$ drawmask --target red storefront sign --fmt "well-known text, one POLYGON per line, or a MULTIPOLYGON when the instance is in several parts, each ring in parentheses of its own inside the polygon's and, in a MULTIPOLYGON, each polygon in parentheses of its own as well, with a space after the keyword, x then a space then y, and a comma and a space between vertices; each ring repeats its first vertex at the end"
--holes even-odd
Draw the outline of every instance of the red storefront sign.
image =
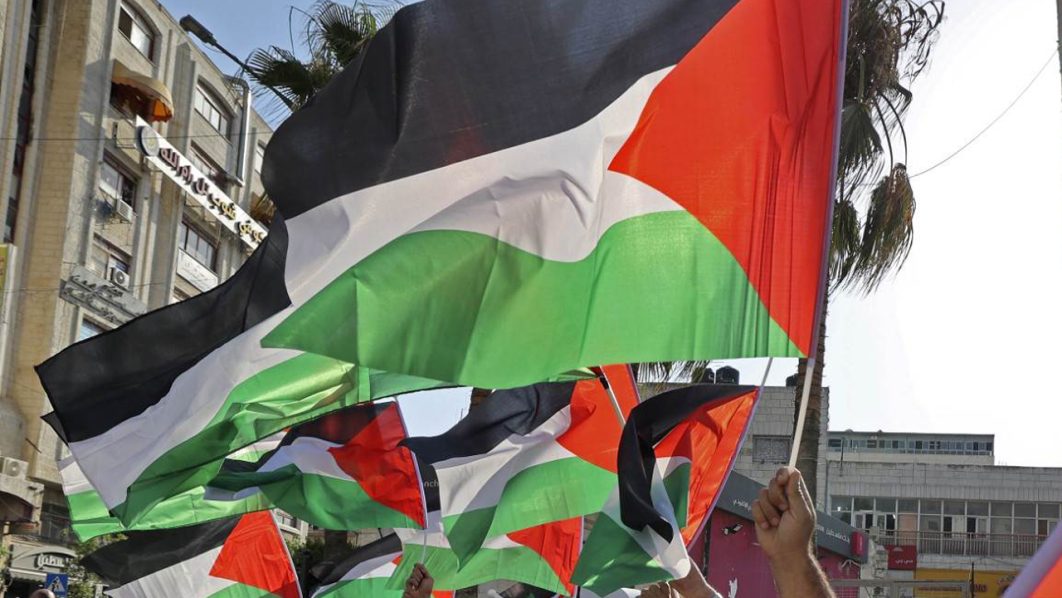
POLYGON ((888 553, 888 570, 915 570, 917 566, 917 546, 913 545, 886 545, 885 547, 888 553))

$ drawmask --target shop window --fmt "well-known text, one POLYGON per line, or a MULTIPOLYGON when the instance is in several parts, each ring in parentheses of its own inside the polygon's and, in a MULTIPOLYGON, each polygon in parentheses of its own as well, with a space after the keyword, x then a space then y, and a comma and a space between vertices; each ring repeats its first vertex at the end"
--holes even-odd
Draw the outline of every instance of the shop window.
POLYGON ((156 37, 153 29, 142 15, 126 3, 122 2, 120 9, 118 24, 118 29, 134 47, 149 60, 153 60, 156 37))

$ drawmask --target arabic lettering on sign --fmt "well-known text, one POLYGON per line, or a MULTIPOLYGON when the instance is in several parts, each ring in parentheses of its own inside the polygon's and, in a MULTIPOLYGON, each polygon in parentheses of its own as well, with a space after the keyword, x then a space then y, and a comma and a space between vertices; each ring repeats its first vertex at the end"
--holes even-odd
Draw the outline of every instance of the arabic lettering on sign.
POLYGON ((150 125, 138 117, 137 122, 137 138, 140 151, 154 164, 187 192, 202 206, 215 215, 222 224, 254 250, 265 238, 267 232, 263 226, 248 215, 207 177, 193 166, 191 162, 152 129, 150 125))

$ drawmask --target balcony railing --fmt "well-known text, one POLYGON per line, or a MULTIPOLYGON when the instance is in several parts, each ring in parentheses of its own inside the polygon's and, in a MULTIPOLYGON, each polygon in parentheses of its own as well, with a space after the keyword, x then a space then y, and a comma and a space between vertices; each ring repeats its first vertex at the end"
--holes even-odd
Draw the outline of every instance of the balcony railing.
POLYGON ((1029 534, 1000 534, 918 531, 885 531, 877 534, 874 540, 880 544, 899 545, 917 545, 919 554, 955 555, 960 556, 1025 557, 1031 557, 1043 543, 1047 539, 1047 535, 1029 534))

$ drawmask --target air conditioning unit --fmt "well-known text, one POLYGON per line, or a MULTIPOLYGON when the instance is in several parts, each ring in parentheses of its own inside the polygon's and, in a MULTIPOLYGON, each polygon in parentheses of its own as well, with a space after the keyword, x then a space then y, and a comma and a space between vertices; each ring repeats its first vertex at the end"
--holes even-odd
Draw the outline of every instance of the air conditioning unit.
POLYGON ((111 283, 123 289, 128 289, 130 280, 128 274, 121 270, 111 267, 108 277, 111 283))
POLYGON ((12 458, 0 458, 0 473, 6 476, 23 479, 25 478, 28 470, 28 463, 24 461, 12 458))
POLYGON ((116 208, 115 212, 117 216, 128 222, 132 222, 134 215, 133 207, 124 201, 119 199, 120 200, 116 200, 116 208))

